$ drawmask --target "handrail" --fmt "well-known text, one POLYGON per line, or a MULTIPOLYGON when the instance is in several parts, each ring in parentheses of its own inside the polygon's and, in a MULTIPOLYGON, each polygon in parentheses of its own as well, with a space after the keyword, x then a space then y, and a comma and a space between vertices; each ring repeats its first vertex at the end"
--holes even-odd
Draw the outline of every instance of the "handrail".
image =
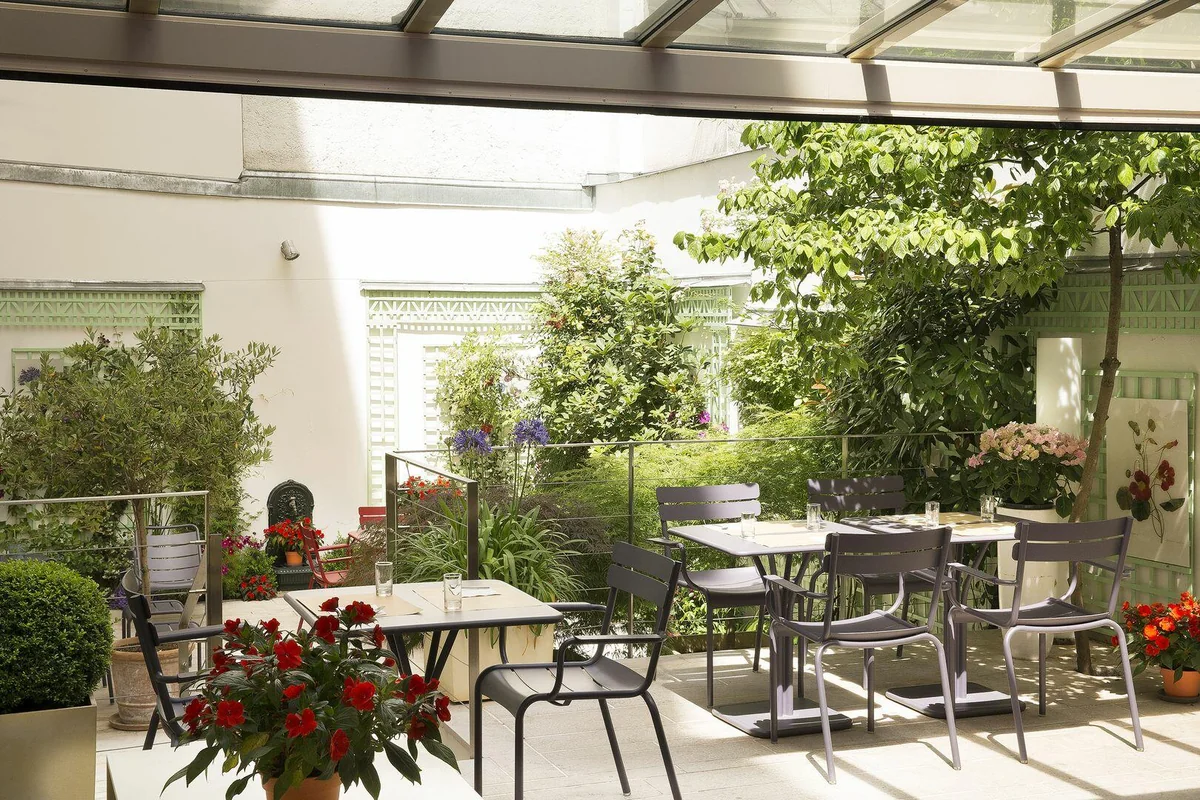
POLYGON ((61 498, 40 498, 21 500, 6 500, 0 501, 0 507, 23 505, 31 505, 92 502, 113 502, 130 500, 157 499, 206 496, 210 494, 210 490, 191 490, 189 491, 96 496, 61 498))
POLYGON ((400 488, 395 464, 402 461, 410 468, 433 474, 464 485, 467 511, 467 580, 477 580, 479 573, 479 536, 478 481, 404 456, 402 451, 390 451, 385 454, 386 549, 389 561, 395 561, 395 542, 398 526, 395 497, 400 488))

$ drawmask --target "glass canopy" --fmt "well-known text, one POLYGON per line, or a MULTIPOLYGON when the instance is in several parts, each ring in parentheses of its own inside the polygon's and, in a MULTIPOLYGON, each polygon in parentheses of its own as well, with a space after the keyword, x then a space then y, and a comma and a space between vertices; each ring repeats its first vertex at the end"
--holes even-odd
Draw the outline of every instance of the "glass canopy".
POLYGON ((1162 69, 1189 71, 1200 71, 1200 6, 1195 6, 1147 27, 1079 59, 1078 64, 1115 68, 1162 69))

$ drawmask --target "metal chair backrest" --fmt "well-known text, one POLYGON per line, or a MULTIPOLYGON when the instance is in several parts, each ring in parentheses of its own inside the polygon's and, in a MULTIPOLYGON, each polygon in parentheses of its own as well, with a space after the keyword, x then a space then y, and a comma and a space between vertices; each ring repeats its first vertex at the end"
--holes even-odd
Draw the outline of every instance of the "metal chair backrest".
POLYGON ((808 478, 808 502, 820 505, 822 512, 849 513, 858 513, 874 511, 899 511, 908 503, 904 493, 905 484, 902 476, 893 475, 889 476, 848 478, 808 478))
POLYGON ((132 569, 125 573, 122 582, 134 628, 156 698, 156 702, 159 714, 164 724, 173 730, 173 740, 182 732, 175 718, 174 710, 168 685, 161 680, 164 674, 158 650, 159 645, 158 630, 152 622, 149 602, 147 598, 140 590, 136 576, 132 569))
POLYGON ((310 568, 323 583, 327 580, 325 565, 320 552, 321 544, 311 530, 306 527, 301 529, 301 538, 305 556, 310 568))
MULTIPOLYGON (((899 594, 892 608, 900 607, 907 593, 906 576, 917 571, 931 571, 936 575, 945 575, 951 548, 952 528, 944 527, 895 533, 832 533, 827 536, 823 568, 827 574, 825 608, 823 617, 824 635, 828 638, 832 623, 840 577, 866 574, 883 575, 895 575, 899 577, 899 594)), ((913 632, 931 629, 935 621, 942 590, 942 581, 934 581, 926 624, 913 632)))
MULTIPOLYGON (((681 563, 667 556, 649 551, 624 542, 615 542, 607 577, 608 595, 601 630, 602 634, 609 635, 619 596, 624 593, 656 607, 655 624, 655 633, 665 635, 681 570, 681 563)), ((662 645, 660 641, 652 646, 647 674, 652 679, 655 672, 662 645)))
MULTIPOLYGON (((203 560, 200 530, 190 523, 165 526, 152 526, 147 529, 147 562, 150 585, 143 590, 151 596, 163 592, 189 591, 195 582, 203 560)), ((135 547, 135 560, 140 575, 140 549, 135 547)))
POLYGON ((740 519, 743 514, 761 514, 760 492, 756 483, 688 487, 658 487, 656 492, 663 535, 665 536, 670 522, 702 522, 740 519))
POLYGON ((1042 523, 1023 521, 1017 523, 1013 557, 1016 562, 1016 568, 1013 607, 1018 608, 1022 602, 1021 594, 1025 564, 1031 562, 1069 562, 1071 566, 1071 587, 1063 597, 1070 595, 1078 581, 1079 563, 1084 562, 1108 562, 1115 569, 1107 610, 1109 617, 1115 613, 1121 582, 1132 534, 1132 517, 1123 517, 1109 520, 1086 522, 1042 523))

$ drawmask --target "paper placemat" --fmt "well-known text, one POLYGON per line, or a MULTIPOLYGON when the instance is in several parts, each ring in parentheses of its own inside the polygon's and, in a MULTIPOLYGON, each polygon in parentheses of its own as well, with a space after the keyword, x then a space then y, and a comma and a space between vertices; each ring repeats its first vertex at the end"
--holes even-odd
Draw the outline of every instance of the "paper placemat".
MULTIPOLYGON (((365 590, 355 591, 349 589, 339 590, 337 596, 342 607, 356 600, 369 604, 376 609, 377 616, 384 617, 394 617, 420 614, 422 609, 394 594, 388 597, 380 597, 376 595, 373 587, 365 587, 365 590)), ((324 613, 319 608, 320 603, 313 600, 304 604, 312 613, 319 616, 324 613)))
MULTIPOLYGON (((523 594, 507 591, 505 586, 491 587, 485 583, 474 584, 464 583, 463 610, 490 610, 525 607, 529 605, 529 601, 523 594), (468 589, 487 588, 493 593, 485 596, 473 596, 468 594, 468 589)), ((441 584, 416 589, 416 593, 436 608, 444 608, 444 591, 441 584)))
POLYGON ((801 524, 796 531, 759 533, 756 529, 756 535, 750 540, 766 548, 802 547, 807 548, 823 548, 829 531, 808 531, 801 524))
MULTIPOLYGON (((1016 530, 1013 523, 1000 521, 986 522, 978 515, 960 512, 947 512, 939 515, 939 525, 951 527, 955 536, 991 536, 1011 534, 1016 530)), ((920 530, 930 528, 923 514, 905 514, 875 517, 863 519, 862 523, 872 526, 887 527, 898 529, 920 530)))

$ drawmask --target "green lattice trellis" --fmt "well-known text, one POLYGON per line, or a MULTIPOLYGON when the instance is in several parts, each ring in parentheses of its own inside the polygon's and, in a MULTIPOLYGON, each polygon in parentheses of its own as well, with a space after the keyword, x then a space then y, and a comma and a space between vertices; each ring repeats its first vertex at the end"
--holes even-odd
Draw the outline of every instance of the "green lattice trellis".
MULTIPOLYGON (((1121 599, 1135 603, 1160 601, 1184 591, 1191 591, 1194 583, 1193 567, 1169 564, 1130 557, 1129 563, 1134 575, 1122 581, 1121 599)), ((1113 397, 1174 400, 1187 400, 1189 405, 1188 424, 1188 443, 1194 442, 1194 407, 1196 379, 1194 373, 1119 371, 1113 397)), ((1102 445, 1097 479, 1089 505, 1089 518, 1104 519, 1109 516, 1106 450, 1102 445)), ((1090 607, 1100 607, 1106 603, 1111 586, 1111 575, 1105 571, 1089 570, 1082 581, 1084 597, 1090 607)), ((1101 372, 1086 369, 1082 374, 1083 408, 1093 410, 1099 387, 1101 372)), ((1193 457, 1189 451, 1189 474, 1191 478, 1188 499, 1189 524, 1194 534, 1193 499, 1195 481, 1193 457)), ((1085 437, 1090 434, 1091 418, 1090 413, 1084 425, 1085 437)))
POLYGON ((163 327, 200 330, 202 326, 201 290, 150 290, 89 288, 43 289, 0 288, 0 327, 86 327, 141 328, 151 320, 163 327))
MULTIPOLYGON (((1195 335, 1200 334, 1200 282, 1175 273, 1170 278, 1162 269, 1126 273, 1122 304, 1121 328, 1123 332, 1195 335)), ((1068 273, 1060 283, 1057 297, 1051 308, 1027 315, 1017 327, 1048 333, 1095 333, 1105 331, 1107 323, 1109 282, 1108 272, 1068 273)))

